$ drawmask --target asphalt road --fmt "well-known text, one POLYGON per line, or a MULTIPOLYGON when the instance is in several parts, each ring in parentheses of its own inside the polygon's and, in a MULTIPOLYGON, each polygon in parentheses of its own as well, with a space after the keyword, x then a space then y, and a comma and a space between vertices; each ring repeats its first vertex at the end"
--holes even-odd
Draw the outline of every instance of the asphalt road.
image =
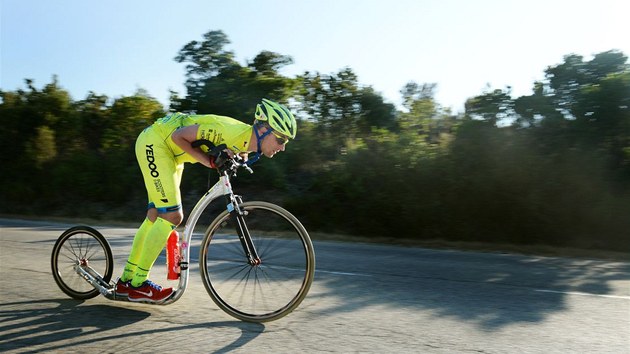
MULTIPOLYGON (((161 353, 179 352, 210 353, 316 353, 320 352, 363 353, 630 353, 630 263, 426 249, 316 241, 317 273, 309 295, 295 312, 275 322, 260 324, 239 322, 221 312, 208 297, 195 268, 192 273, 188 289, 179 302, 166 306, 114 302, 101 297, 82 302, 70 299, 57 288, 50 271, 50 254, 55 240, 69 225, 0 219, 0 352, 161 353)), ((116 262, 115 277, 121 272, 135 229, 96 226, 112 243, 116 262)), ((162 257, 152 273, 152 279, 166 284, 162 257)))

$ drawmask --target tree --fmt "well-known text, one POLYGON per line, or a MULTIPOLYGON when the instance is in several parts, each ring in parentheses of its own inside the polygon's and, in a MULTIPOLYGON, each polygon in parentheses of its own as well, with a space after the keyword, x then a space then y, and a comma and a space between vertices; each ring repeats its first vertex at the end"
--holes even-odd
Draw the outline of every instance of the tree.
POLYGON ((194 40, 186 44, 179 52, 175 59, 178 63, 187 63, 186 68, 186 85, 190 93, 194 93, 199 87, 198 85, 208 79, 219 74, 222 71, 231 66, 236 65, 233 52, 224 49, 225 46, 230 43, 226 35, 221 31, 210 31, 203 35, 204 40, 200 42, 194 40))
POLYGON ((371 87, 365 87, 360 90, 360 94, 359 103, 361 107, 361 113, 359 117, 359 130, 363 135, 371 133, 372 128, 383 128, 392 131, 398 131, 399 129, 397 118, 398 117, 396 109, 394 105, 390 103, 386 103, 381 95, 373 90, 371 87))
POLYGON ((252 62, 248 65, 256 74, 265 76, 270 77, 278 76, 278 70, 287 65, 293 64, 293 59, 289 56, 283 55, 269 51, 263 51, 257 55, 252 62))
POLYGON ((138 134, 146 127, 150 125, 158 118, 164 116, 164 112, 160 103, 155 99, 149 96, 146 91, 138 90, 134 96, 125 97, 115 100, 110 109, 110 113, 105 127, 103 131, 102 147, 106 150, 119 149, 127 149, 133 147, 138 134))
POLYGON ((53 76, 53 81, 40 90, 35 87, 32 80, 25 80, 29 91, 18 90, 16 93, 2 92, 2 103, 0 107, 0 133, 3 137, 2 152, 2 159, 6 159, 6 163, 12 164, 18 161, 22 163, 36 163, 41 166, 42 161, 49 160, 56 155, 58 148, 57 136, 54 131, 62 125, 66 118, 71 115, 71 100, 68 92, 59 87, 57 78, 53 76), (47 145, 41 148, 37 145, 47 145), (44 152, 45 156, 39 155, 44 152))
POLYGON ((25 149, 25 155, 30 155, 36 168, 41 168, 43 164, 52 160, 57 156, 56 138, 55 133, 49 126, 40 126, 35 129, 36 133, 33 139, 26 144, 25 149))
POLYGON ((420 85, 414 82, 410 82, 405 85, 401 91, 403 98, 403 106, 407 111, 400 114, 401 137, 406 137, 407 143, 400 145, 407 146, 414 150, 428 151, 427 146, 443 144, 449 142, 452 131, 457 124, 456 118, 452 116, 448 110, 444 110, 435 100, 435 94, 436 84, 424 84, 420 85))
POLYGON ((316 122, 318 131, 338 141, 356 137, 358 132, 358 121, 361 114, 361 93, 356 74, 348 67, 335 74, 328 75, 307 72, 300 76, 300 90, 297 96, 305 115, 316 122))
POLYGON ((83 100, 79 101, 75 103, 75 115, 77 116, 75 130, 78 130, 78 136, 75 137, 75 146, 72 152, 85 150, 90 151, 97 151, 101 149, 104 134, 109 120, 110 112, 108 104, 108 97, 104 95, 99 95, 93 92, 89 92, 87 97, 83 100))
POLYGON ((187 94, 182 100, 172 94, 171 108, 183 111, 189 111, 227 115, 251 124, 256 104, 265 97, 280 101, 286 100, 289 94, 289 90, 293 85, 292 80, 282 76, 277 72, 281 67, 293 63, 290 57, 268 51, 264 51, 257 55, 248 66, 242 66, 234 60, 234 54, 224 48, 229 42, 227 37, 222 31, 210 31, 203 36, 204 40, 200 42, 196 41, 190 42, 181 49, 175 60, 179 62, 186 62, 187 94))
POLYGON ((613 166, 617 168, 626 167, 630 173, 630 69, 625 72, 609 74, 595 85, 589 85, 582 88, 579 101, 574 105, 574 112, 577 118, 575 124, 583 140, 590 145, 596 146, 611 154, 613 166))
POLYGON ((514 110, 516 114, 516 119, 514 123, 518 126, 523 127, 535 127, 544 124, 547 126, 553 125, 562 126, 566 121, 564 117, 556 107, 553 98, 545 84, 541 82, 535 82, 533 90, 533 94, 529 96, 521 96, 514 101, 514 110))
POLYGON ((544 72, 550 89, 550 94, 554 96, 555 103, 559 109, 564 110, 570 115, 574 115, 573 109, 575 104, 579 101, 580 92, 585 86, 595 85, 610 74, 619 73, 628 70, 627 61, 627 57, 620 52, 616 51, 610 51, 596 54, 592 60, 588 62, 584 62, 582 56, 573 54, 565 56, 563 63, 550 67, 544 72))
POLYGON ((498 89, 485 91, 482 95, 468 99, 465 104, 465 116, 470 119, 481 120, 495 126, 500 125, 505 125, 514 115, 514 101, 511 96, 511 90, 509 87, 505 90, 498 89))

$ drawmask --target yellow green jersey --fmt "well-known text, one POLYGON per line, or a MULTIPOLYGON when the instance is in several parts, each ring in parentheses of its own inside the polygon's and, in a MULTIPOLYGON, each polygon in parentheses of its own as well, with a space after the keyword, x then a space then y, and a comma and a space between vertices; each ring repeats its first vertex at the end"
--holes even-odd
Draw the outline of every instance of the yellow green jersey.
POLYGON ((252 126, 229 117, 216 115, 192 115, 180 113, 172 113, 156 121, 151 128, 164 139, 165 144, 170 148, 177 163, 196 163, 197 161, 183 151, 180 147, 175 144, 171 138, 172 133, 179 128, 198 124, 197 139, 205 139, 210 141, 217 146, 221 144, 226 144, 226 146, 236 154, 249 151, 248 147, 252 132, 252 126))
MULTIPOLYGON (((205 139, 210 141, 216 146, 224 144, 235 153, 249 152, 249 143, 253 130, 252 126, 229 117, 214 115, 191 115, 179 113, 174 113, 160 119, 140 133, 135 146, 136 157, 140 167, 148 194, 148 208, 157 208, 159 213, 163 213, 175 211, 181 208, 181 194, 179 189, 185 162, 194 163, 198 162, 173 142, 172 137, 173 132, 180 128, 193 125, 198 125, 196 140, 205 139)), ((201 148, 207 150, 206 146, 201 148)))

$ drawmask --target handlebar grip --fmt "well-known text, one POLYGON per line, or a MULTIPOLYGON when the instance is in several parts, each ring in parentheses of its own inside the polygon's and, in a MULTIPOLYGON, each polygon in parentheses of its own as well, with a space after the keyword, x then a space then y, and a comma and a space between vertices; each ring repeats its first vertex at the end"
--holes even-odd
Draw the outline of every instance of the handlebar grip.
POLYGON ((227 153, 224 152, 225 148, 226 150, 228 145, 224 144, 217 146, 209 140, 205 139, 200 139, 191 143, 192 148, 197 148, 203 146, 208 147, 208 153, 211 157, 211 163, 214 165, 211 167, 219 169, 224 165, 226 161, 230 160, 234 161, 232 165, 234 170, 239 167, 244 167, 248 172, 253 173, 253 170, 237 155, 234 156, 234 158, 230 159, 227 153))
POLYGON ((200 139, 191 143, 192 148, 197 148, 203 146, 209 147, 208 148, 207 154, 216 158, 217 157, 221 156, 224 150, 228 148, 226 144, 222 144, 217 146, 212 142, 206 139, 200 139))
POLYGON ((210 163, 212 168, 220 168, 229 158, 228 154, 223 150, 227 150, 227 144, 222 144, 217 146, 212 142, 206 139, 200 139, 191 143, 192 148, 197 148, 203 146, 209 147, 207 153, 210 157, 210 163))

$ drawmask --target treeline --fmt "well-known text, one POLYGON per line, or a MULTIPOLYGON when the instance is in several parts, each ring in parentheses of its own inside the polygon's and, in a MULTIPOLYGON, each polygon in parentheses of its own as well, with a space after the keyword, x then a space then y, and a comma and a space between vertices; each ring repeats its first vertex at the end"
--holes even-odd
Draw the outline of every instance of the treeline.
MULTIPOLYGON (((467 100, 464 113, 454 114, 434 100, 435 85, 410 82, 400 91, 405 105, 400 111, 370 87, 361 85, 350 67, 331 74, 308 72, 295 77, 284 77, 279 70, 293 61, 290 57, 265 50, 242 66, 225 47, 230 42, 222 31, 210 31, 200 40, 184 45, 174 60, 186 64, 186 95, 173 92, 167 108, 141 90, 132 96, 113 99, 91 92, 84 100, 74 101, 55 79, 41 89, 28 79, 24 90, 0 91, 0 128, 1 138, 0 213, 55 215, 111 219, 140 220, 144 215, 145 193, 133 149, 136 136, 146 126, 169 111, 187 111, 227 115, 251 123, 256 103, 265 96, 291 105, 300 120, 297 139, 289 143, 285 152, 255 165, 255 175, 241 174, 234 185, 249 199, 260 198, 282 203, 302 219, 310 230, 380 237, 500 242, 627 250, 630 240, 630 71, 625 54, 617 51, 601 52, 588 61, 577 55, 567 55, 562 63, 547 67, 544 81, 533 83, 533 95, 512 98, 509 88, 489 90, 467 100)), ((207 170, 200 166, 188 166, 182 188, 187 212, 209 184, 207 170)))

